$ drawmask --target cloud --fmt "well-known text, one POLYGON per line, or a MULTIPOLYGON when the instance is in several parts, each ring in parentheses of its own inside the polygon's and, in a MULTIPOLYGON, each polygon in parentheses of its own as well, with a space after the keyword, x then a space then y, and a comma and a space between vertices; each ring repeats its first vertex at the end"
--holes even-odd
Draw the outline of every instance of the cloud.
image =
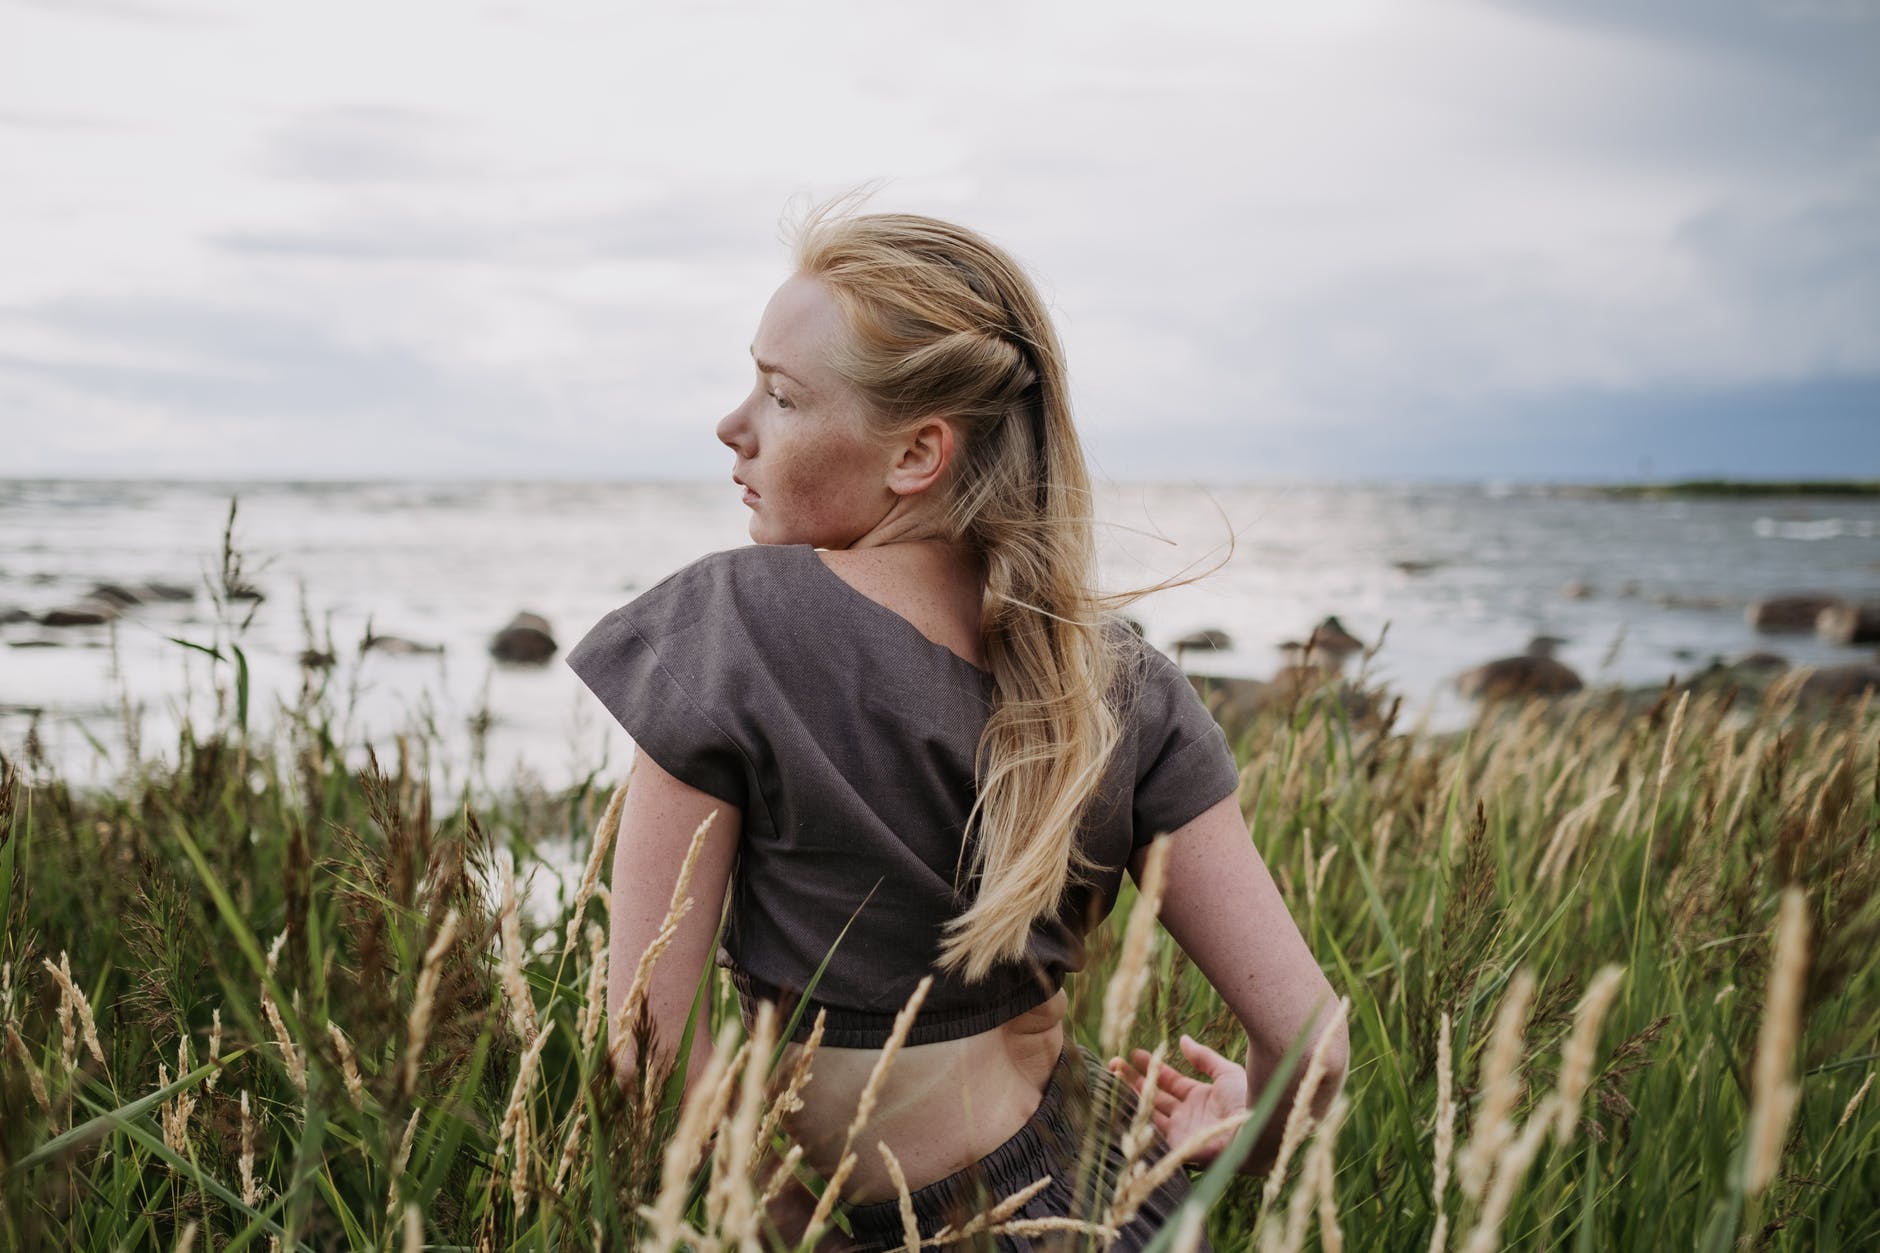
POLYGON ((752 259, 777 252, 775 243, 757 229, 762 218, 741 207, 757 201, 735 188, 720 188, 714 193, 668 194, 577 213, 512 215, 479 219, 461 211, 454 215, 396 211, 352 216, 331 227, 284 229, 239 229, 214 232, 205 237, 209 246, 235 254, 314 258, 365 264, 393 262, 527 266, 574 266, 594 261, 687 258, 703 262, 752 259))
POLYGON ((255 163, 256 171, 271 177, 343 184, 367 184, 442 181, 473 178, 481 171, 474 161, 450 151, 457 134, 450 119, 421 110, 377 104, 359 104, 323 109, 302 115, 263 136, 255 163))
POLYGON ((208 26, 226 22, 226 15, 200 6, 160 3, 155 0, 5 0, 6 3, 53 12, 63 17, 94 18, 162 26, 208 26))
MULTIPOLYGON (((1872 377, 1880 360, 1880 76, 1871 75, 1876 6, 1441 0, 1411 12, 1384 0, 1287 7, 976 3, 938 27, 910 9, 838 3, 813 16, 745 2, 654 12, 611 5, 380 10, 339 0, 338 11, 225 10, 241 20, 193 33, 68 24, 38 5, 19 76, 0 75, 0 155, 29 174, 0 213, 0 265, 21 305, 0 326, 9 429, 51 428, 73 410, 148 404, 177 444, 338 424, 435 464, 509 460, 519 473, 588 465, 662 475, 719 471, 709 423, 749 384, 743 346, 787 258, 776 229, 790 198, 883 181, 871 208, 936 212, 982 228, 1034 266, 1059 317, 1092 450, 1115 466, 1245 470, 1314 465, 1326 440, 1398 450, 1377 465, 1516 453, 1483 433, 1532 429, 1538 467, 1564 411, 1626 413, 1604 429, 1622 461, 1633 429, 1717 403, 1753 430, 1763 390, 1872 377), (81 94, 55 65, 89 66, 81 94)), ((279 444, 243 436, 260 469, 279 444)))

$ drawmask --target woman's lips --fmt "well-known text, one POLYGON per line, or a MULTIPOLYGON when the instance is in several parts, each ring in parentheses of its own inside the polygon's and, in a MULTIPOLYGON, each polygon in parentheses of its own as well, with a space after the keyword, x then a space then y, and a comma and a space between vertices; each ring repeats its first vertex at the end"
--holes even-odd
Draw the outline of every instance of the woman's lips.
POLYGON ((741 502, 750 505, 761 497, 740 478, 734 473, 733 482, 742 488, 741 502))
POLYGON ((759 495, 754 490, 745 485, 741 497, 742 503, 749 505, 760 499, 759 495))

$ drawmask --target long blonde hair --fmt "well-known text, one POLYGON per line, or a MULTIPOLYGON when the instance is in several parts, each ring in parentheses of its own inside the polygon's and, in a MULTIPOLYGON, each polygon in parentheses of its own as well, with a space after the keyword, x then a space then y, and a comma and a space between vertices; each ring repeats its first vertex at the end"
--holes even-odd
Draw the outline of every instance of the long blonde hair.
POLYGON ((1062 350, 1036 287, 1012 258, 976 233, 943 221, 910 214, 852 215, 824 205, 798 226, 798 270, 824 284, 845 316, 848 334, 832 351, 832 366, 869 401, 869 422, 886 437, 937 413, 953 420, 959 445, 945 516, 946 538, 967 544, 984 562, 986 583, 980 630, 993 685, 992 710, 976 752, 977 798, 967 821, 975 893, 970 907, 947 924, 937 965, 976 982, 1001 962, 1023 957, 1033 923, 1056 915, 1073 880, 1094 867, 1077 836, 1121 733, 1112 695, 1118 660, 1099 613, 1089 475, 1071 416, 1062 350))

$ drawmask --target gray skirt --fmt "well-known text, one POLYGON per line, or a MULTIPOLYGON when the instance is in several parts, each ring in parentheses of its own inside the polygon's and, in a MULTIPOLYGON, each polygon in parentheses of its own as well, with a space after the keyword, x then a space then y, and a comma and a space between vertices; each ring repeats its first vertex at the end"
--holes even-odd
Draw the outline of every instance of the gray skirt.
MULTIPOLYGON (((1018 1132, 974 1164, 911 1193, 916 1220, 923 1240, 950 1224, 956 1228, 1047 1174, 1052 1181, 1005 1222, 1050 1217, 1097 1218, 1114 1189, 1122 1164, 1120 1141, 1136 1105, 1136 1094, 1107 1070, 1098 1059, 1067 1038, 1037 1111, 1018 1132)), ((1191 1191, 1187 1174, 1178 1169, 1142 1206, 1110 1250, 1141 1250, 1171 1218, 1191 1191)), ((905 1247, 904 1227, 897 1199, 846 1207, 856 1247, 873 1253, 905 1247)), ((949 1249, 994 1250, 1006 1253, 1103 1247, 1093 1235, 1059 1232, 1028 1236, 1012 1234, 984 1235, 944 1246, 949 1249)), ((1166 1153, 1168 1146, 1158 1134, 1145 1157, 1152 1162, 1166 1153)), ((1213 1253, 1204 1235, 1198 1249, 1213 1253)))

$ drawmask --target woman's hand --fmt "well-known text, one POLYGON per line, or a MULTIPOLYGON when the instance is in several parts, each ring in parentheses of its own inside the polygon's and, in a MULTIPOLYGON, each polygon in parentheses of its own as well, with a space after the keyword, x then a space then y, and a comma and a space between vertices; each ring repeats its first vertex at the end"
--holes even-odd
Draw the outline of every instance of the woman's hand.
MULTIPOLYGON (((1185 1058, 1206 1078, 1193 1078, 1165 1062, 1158 1071, 1151 1120, 1173 1150, 1204 1128, 1245 1110, 1249 1101, 1245 1067, 1183 1033, 1178 1044, 1185 1058)), ((1151 1053, 1137 1048, 1127 1063, 1120 1057, 1109 1059, 1109 1069, 1125 1080, 1140 1098, 1151 1053)), ((1214 1160, 1231 1142, 1234 1132, 1221 1133, 1186 1154, 1186 1163, 1204 1165, 1214 1160)))

